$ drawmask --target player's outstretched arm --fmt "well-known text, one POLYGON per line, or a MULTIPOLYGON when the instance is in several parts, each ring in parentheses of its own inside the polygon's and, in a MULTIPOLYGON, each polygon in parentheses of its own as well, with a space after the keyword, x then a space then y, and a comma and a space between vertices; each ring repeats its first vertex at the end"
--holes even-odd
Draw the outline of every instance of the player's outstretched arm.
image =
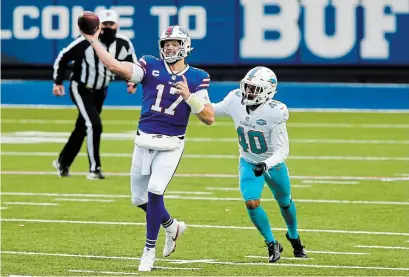
POLYGON ((204 104, 204 106, 203 110, 199 113, 197 115, 200 120, 204 123, 208 125, 210 125, 214 123, 214 110, 211 104, 204 104))
POLYGON ((90 43, 102 63, 112 72, 118 75, 127 80, 131 80, 133 76, 133 64, 129 62, 121 62, 112 57, 104 48, 101 44, 98 39, 101 29, 100 27, 93 35, 89 35, 81 32, 81 33, 90 43))

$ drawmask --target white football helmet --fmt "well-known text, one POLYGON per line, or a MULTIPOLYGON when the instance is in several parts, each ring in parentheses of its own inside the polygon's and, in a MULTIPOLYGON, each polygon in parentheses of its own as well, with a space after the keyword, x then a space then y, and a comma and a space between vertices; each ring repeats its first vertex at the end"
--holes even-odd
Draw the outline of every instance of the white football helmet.
POLYGON ((191 41, 189 33, 186 30, 179 26, 175 25, 176 26, 170 26, 162 33, 158 42, 159 49, 160 53, 160 57, 168 63, 173 63, 188 56, 193 48, 191 48, 191 41), (180 43, 180 48, 170 55, 165 52, 164 46, 164 42, 168 40, 178 40, 180 43))
POLYGON ((240 82, 240 87, 242 94, 242 103, 248 106, 259 105, 265 103, 269 99, 273 98, 275 94, 278 81, 276 76, 274 72, 268 68, 263 66, 259 66, 250 70, 240 82))

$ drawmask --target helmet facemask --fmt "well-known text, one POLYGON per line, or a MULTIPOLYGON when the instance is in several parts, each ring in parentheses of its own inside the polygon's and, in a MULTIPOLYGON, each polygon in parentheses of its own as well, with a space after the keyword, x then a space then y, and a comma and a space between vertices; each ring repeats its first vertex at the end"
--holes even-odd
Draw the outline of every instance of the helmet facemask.
POLYGON ((174 38, 167 38, 159 41, 160 54, 161 58, 167 62, 167 63, 172 64, 184 58, 188 55, 186 49, 186 44, 183 40, 174 38), (180 42, 179 43, 178 47, 174 45, 174 41, 180 42), (168 46, 165 46, 166 42, 168 42, 168 46))
POLYGON ((275 94, 275 90, 272 89, 272 84, 261 85, 257 85, 251 82, 246 80, 242 80, 240 84, 242 95, 242 104, 244 104, 248 106, 259 105, 265 103, 268 99, 273 98, 274 94, 275 94))
POLYGON ((273 98, 276 92, 277 83, 277 79, 273 71, 265 67, 258 67, 254 68, 247 73, 245 77, 241 80, 240 84, 240 88, 242 93, 242 104, 249 106, 253 106, 260 105, 264 103, 273 98))
POLYGON ((179 26, 170 26, 162 33, 158 42, 160 56, 163 60, 169 64, 173 64, 182 59, 187 57, 190 53, 193 48, 191 48, 191 42, 189 34, 187 31, 179 26), (165 45, 168 40, 169 45, 170 44, 171 48, 175 48, 174 41, 178 41, 180 45, 178 50, 170 52, 165 49, 165 45))

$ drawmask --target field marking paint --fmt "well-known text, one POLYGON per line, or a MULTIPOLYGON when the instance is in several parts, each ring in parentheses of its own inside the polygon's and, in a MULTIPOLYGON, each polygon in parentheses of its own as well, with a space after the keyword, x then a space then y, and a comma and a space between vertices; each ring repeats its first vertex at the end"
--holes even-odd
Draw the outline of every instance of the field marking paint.
MULTIPOLYGON (((19 131, 15 132, 2 133, 2 143, 12 143, 13 139, 16 140, 21 141, 21 143, 47 142, 53 142, 54 138, 56 143, 62 140, 67 140, 70 135, 70 132, 56 132, 34 131, 19 131)), ((354 139, 314 139, 292 138, 291 143, 310 144, 409 144, 409 140, 376 140, 354 139)), ((115 141, 119 140, 124 141, 133 140, 135 135, 135 131, 129 131, 131 132, 111 133, 102 133, 102 139, 109 141, 115 141)), ((198 137, 190 137, 185 139, 186 141, 191 142, 205 143, 209 142, 212 143, 216 142, 237 143, 237 137, 222 138, 198 137)), ((409 123, 408 125, 404 128, 409 128, 409 123)), ((4 123, 3 119, 2 123, 4 123)))
POLYGON ((322 251, 312 250, 308 250, 307 253, 322 254, 339 255, 368 255, 371 253, 361 252, 346 252, 328 251, 322 251))
POLYGON ((311 184, 343 184, 359 184, 359 182, 357 181, 334 181, 326 180, 328 181, 320 180, 303 180, 302 183, 311 184))
MULTIPOLYGON (((293 260, 302 261, 313 260, 313 258, 304 258, 288 257, 280 257, 281 260, 293 260)), ((244 257, 247 257, 245 258, 261 259, 268 259, 268 257, 266 256, 259 256, 249 255, 244 257)))
POLYGON ((392 246, 371 246, 361 245, 357 245, 354 247, 361 248, 366 248, 383 249, 394 249, 405 250, 409 250, 409 247, 392 246))
MULTIPOLYGON (((315 199, 293 199, 297 203, 322 203, 329 204, 327 203, 334 204, 358 204, 379 205, 409 205, 409 202, 385 201, 374 201, 352 200, 337 200, 315 199)), ((165 199, 175 199, 192 200, 215 201, 243 201, 243 199, 239 197, 211 197, 191 196, 169 195, 165 195, 165 199)), ((1 192, 0 195, 4 195, 23 196, 22 192, 1 192)), ((270 198, 262 198, 261 200, 264 202, 274 202, 277 200, 270 198)), ((41 196, 39 195, 29 194, 32 196, 41 196)), ((40 195, 43 196, 51 196, 49 195, 40 195)), ((102 198, 106 197, 104 194, 102 198)), ((120 197, 124 198, 122 194, 120 197)), ((52 195, 56 197, 56 194, 52 195)), ((68 195, 67 193, 63 195, 68 195)), ((28 194, 25 195, 28 196, 28 194)))
MULTIPOLYGON (((380 156, 378 157, 358 156, 289 156, 288 159, 291 160, 337 160, 360 161, 409 161, 409 157, 384 157, 380 156)), ((43 157, 46 156, 53 157, 58 156, 58 152, 1 152, 1 156, 30 156, 28 157, 39 156, 43 157)), ((219 155, 197 154, 184 154, 183 157, 185 158, 200 159, 239 159, 239 155, 219 155)), ((105 153, 100 155, 103 157, 130 158, 132 157, 132 154, 124 153, 105 153)), ((79 153, 78 156, 87 157, 87 153, 79 153)))
POLYGON ((2 210, 8 209, 8 207, 0 207, 1 211, 2 210))
MULTIPOLYGON (((287 127, 308 128, 383 128, 387 129, 394 128, 404 129, 409 128, 409 124, 383 124, 369 123, 359 124, 337 123, 311 123, 301 122, 299 123, 287 123, 287 127)), ((71 125, 75 124, 75 120, 63 120, 41 119, 2 119, 2 124, 50 124, 71 125)), ((138 123, 138 120, 104 120, 104 125, 132 125, 136 127, 138 123)), ((217 122, 211 125, 214 126, 234 126, 233 122, 217 122)), ((190 122, 188 125, 203 126, 203 123, 199 122, 190 122)))
MULTIPOLYGON (((218 187, 206 187, 206 190, 217 191, 240 191, 240 189, 238 188, 219 187, 218 187)), ((310 188, 313 186, 309 185, 303 185, 291 184, 291 188, 310 188)))
POLYGON ((191 195, 189 194, 196 195, 210 195, 213 193, 211 192, 194 191, 166 191, 166 194, 178 194, 191 195))
MULTIPOLYGON (((303 264, 295 264, 256 262, 253 263, 249 262, 236 262, 226 261, 208 260, 201 263, 210 264, 230 265, 239 266, 249 266, 288 267, 299 267, 310 268, 341 269, 353 269, 376 270, 386 270, 405 271, 409 271, 409 268, 384 267, 362 266, 355 266, 333 265, 325 265, 303 264)), ((114 259, 129 260, 136 260, 139 258, 127 257, 120 257, 100 256, 71 254, 49 253, 28 252, 8 251, 3 251, 2 249, 1 253, 4 254, 27 255, 55 256, 64 257, 90 258, 114 259)), ((187 265, 190 260, 184 260, 187 265)), ((171 261, 169 258, 165 261, 171 261)), ((165 260, 163 259, 156 259, 159 260, 165 260)))
MULTIPOLYGON (((354 180, 377 181, 389 182, 402 181, 409 181, 409 177, 393 177, 371 176, 289 176, 293 179, 299 179, 303 180, 307 179, 322 180, 354 180)), ((175 177, 188 178, 238 178, 238 174, 194 174, 188 173, 186 174, 175 174, 175 177)), ((1 175, 51 175, 57 176, 56 171, 0 171, 1 175)), ((110 176, 125 177, 129 177, 129 172, 124 173, 116 172, 104 172, 104 175, 110 176)), ((70 172, 70 175, 81 176, 85 176, 89 174, 88 172, 70 172)))
MULTIPOLYGON (((387 201, 374 201, 352 200, 339 200, 317 199, 293 199, 297 203, 320 203, 343 204, 357 204, 380 205, 409 205, 409 202, 387 201)), ((197 200, 212 201, 243 201, 243 198, 225 197, 188 197, 176 195, 169 195, 164 198, 171 199, 197 200)), ((274 202, 277 200, 268 198, 266 199, 262 198, 261 200, 265 202, 274 202)))
MULTIPOLYGON (((45 223, 68 224, 74 224, 97 225, 110 225, 133 226, 145 226, 145 223, 135 222, 115 222, 93 221, 64 220, 56 220, 34 219, 12 218, 0 218, 0 221, 9 222, 26 222, 45 223)), ((377 235, 394 236, 409 236, 409 233, 385 232, 360 231, 344 230, 332 230, 310 229, 298 229, 303 232, 322 233, 350 234, 377 235)), ((188 224, 187 226, 191 228, 206 229, 222 229, 245 230, 254 230, 256 227, 246 226, 228 226, 210 225, 188 224)), ((287 228, 271 228, 272 230, 279 231, 287 231, 287 228)))
POLYGON ((115 200, 103 199, 88 199, 64 198, 55 198, 54 201, 58 201, 75 202, 115 202, 115 200))
MULTIPOLYGON (((200 270, 203 268, 196 268, 180 267, 176 267, 158 266, 154 266, 153 269, 162 269, 179 270, 200 270)), ((193 263, 196 261, 191 260, 190 259, 188 263, 193 263)), ((204 263, 208 260, 197 260, 204 263)), ((127 265, 130 267, 135 267, 138 265, 127 265)), ((169 263, 176 264, 176 262, 175 262, 171 262, 169 263)))
POLYGON ((72 270, 68 270, 68 272, 81 273, 91 273, 106 274, 123 275, 138 275, 138 273, 128 272, 122 272, 108 271, 104 271, 88 270, 74 269, 70 269, 72 270))
POLYGON ((54 203, 46 203, 30 202, 2 202, 3 204, 8 205, 19 205, 36 206, 57 206, 60 204, 54 203))
MULTIPOLYGON (((359 109, 337 108, 289 108, 290 112, 311 113, 315 112, 322 113, 372 113, 379 113, 396 114, 409 113, 409 110, 405 109, 359 109)), ((34 104, 1 104, 1 108, 6 109, 56 109, 58 110, 63 109, 76 110, 76 107, 73 105, 56 105, 34 104)), ((127 106, 105 105, 103 109, 112 110, 121 110, 119 111, 128 110, 141 110, 141 106, 127 106)), ((399 84, 387 84, 385 86, 396 86, 403 87, 399 84)), ((342 82, 340 85, 345 86, 342 82)), ((4 80, 1 82, 5 82, 4 80)))

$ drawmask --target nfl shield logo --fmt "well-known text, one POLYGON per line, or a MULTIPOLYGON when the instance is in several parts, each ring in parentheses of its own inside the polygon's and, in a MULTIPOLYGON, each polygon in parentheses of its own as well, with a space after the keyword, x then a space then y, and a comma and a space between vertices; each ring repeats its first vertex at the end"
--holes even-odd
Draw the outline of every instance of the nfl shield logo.
POLYGON ((172 75, 171 78, 172 80, 176 80, 176 76, 174 75, 172 75))

